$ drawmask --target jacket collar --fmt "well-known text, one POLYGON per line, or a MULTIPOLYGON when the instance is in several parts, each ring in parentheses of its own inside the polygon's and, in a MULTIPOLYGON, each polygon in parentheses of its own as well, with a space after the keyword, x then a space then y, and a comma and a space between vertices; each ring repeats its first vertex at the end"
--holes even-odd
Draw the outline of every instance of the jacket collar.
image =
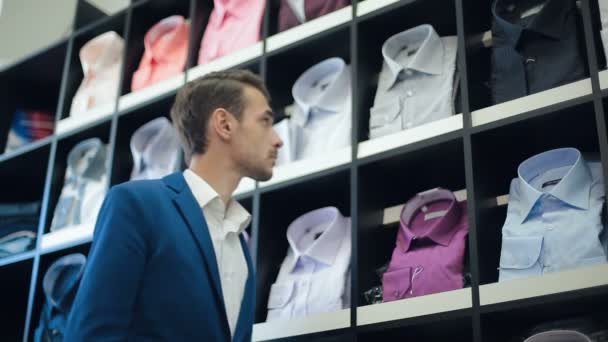
POLYGON ((300 257, 306 256, 316 261, 326 265, 333 265, 334 262, 343 240, 348 232, 349 219, 342 216, 337 208, 333 207, 325 207, 307 213, 299 217, 288 226, 287 233, 287 239, 294 256, 292 264, 287 266, 289 271, 294 270, 300 257), (314 231, 318 231, 319 236, 315 239, 310 236, 314 231))
POLYGON ((349 69, 342 58, 335 57, 324 60, 310 68, 301 75, 294 84, 292 91, 293 98, 299 108, 293 113, 293 119, 302 126, 306 124, 313 110, 319 110, 324 112, 335 113, 340 111, 349 94, 350 84, 350 74, 349 69))
POLYGON ((417 194, 405 204, 401 212, 400 219, 400 228, 397 240, 397 245, 404 254, 410 249, 412 241, 416 239, 429 239, 438 244, 444 246, 448 246, 457 230, 454 229, 460 220, 462 214, 461 209, 452 192, 448 190, 438 188, 417 194), (449 202, 449 204, 445 214, 431 223, 430 225, 413 226, 412 222, 414 218, 424 206, 437 201, 449 202))
POLYGON ((382 53, 384 60, 390 71, 390 80, 387 87, 390 88, 399 80, 399 77, 406 77, 402 74, 407 70, 424 73, 430 75, 440 75, 443 71, 444 48, 443 43, 431 25, 424 24, 392 36, 383 44, 382 53), (405 50, 409 51, 406 54, 401 52, 405 50))
POLYGON ((589 199, 592 180, 590 171, 586 163, 579 150, 572 148, 562 148, 545 152, 534 156, 521 163, 518 169, 518 175, 521 186, 521 194, 522 222, 526 220, 534 208, 538 200, 543 196, 551 196, 570 206, 585 210, 589 208, 589 199), (548 192, 542 192, 542 184, 534 187, 531 183, 535 178, 553 169, 569 166, 569 169, 565 176, 548 192))
POLYGON ((202 211, 188 186, 182 172, 175 172, 163 178, 163 182, 174 192, 173 201, 178 210, 186 222, 203 258, 209 277, 211 281, 215 297, 215 305, 220 308, 219 312, 223 315, 220 319, 226 336, 230 336, 231 334, 226 314, 217 261, 208 227, 202 211))

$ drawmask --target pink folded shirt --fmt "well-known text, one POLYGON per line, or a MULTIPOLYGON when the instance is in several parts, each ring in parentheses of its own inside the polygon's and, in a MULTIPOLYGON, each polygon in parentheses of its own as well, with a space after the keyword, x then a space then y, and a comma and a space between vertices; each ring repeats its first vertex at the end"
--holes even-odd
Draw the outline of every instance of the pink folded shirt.
POLYGON ((175 15, 166 18, 154 25, 146 34, 144 38, 145 50, 138 69, 133 75, 131 89, 135 91, 151 85, 155 83, 172 77, 182 72, 186 63, 188 54, 189 23, 181 16, 175 15))
POLYGON ((213 10, 203 36, 199 53, 198 64, 208 63, 212 60, 250 46, 259 41, 262 21, 265 7, 265 0, 215 0, 213 10))

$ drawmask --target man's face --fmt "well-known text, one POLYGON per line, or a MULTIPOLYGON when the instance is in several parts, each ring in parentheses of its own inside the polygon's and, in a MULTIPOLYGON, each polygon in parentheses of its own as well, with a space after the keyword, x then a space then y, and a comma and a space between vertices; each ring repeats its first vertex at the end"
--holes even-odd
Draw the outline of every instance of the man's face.
POLYGON ((272 170, 276 162, 278 151, 283 143, 276 133, 273 128, 273 115, 266 98, 260 91, 253 87, 249 86, 245 86, 243 92, 245 103, 244 109, 240 120, 238 120, 233 137, 233 157, 243 176, 249 177, 259 181, 266 181, 272 177, 272 170))

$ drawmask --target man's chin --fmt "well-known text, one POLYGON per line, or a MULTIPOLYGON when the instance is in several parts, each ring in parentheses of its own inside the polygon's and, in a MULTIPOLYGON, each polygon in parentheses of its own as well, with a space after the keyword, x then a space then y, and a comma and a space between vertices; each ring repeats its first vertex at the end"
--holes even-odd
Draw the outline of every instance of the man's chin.
POLYGON ((262 182, 270 180, 272 177, 273 173, 272 169, 268 170, 264 170, 259 172, 257 172, 253 175, 252 175, 249 177, 259 182, 262 182))

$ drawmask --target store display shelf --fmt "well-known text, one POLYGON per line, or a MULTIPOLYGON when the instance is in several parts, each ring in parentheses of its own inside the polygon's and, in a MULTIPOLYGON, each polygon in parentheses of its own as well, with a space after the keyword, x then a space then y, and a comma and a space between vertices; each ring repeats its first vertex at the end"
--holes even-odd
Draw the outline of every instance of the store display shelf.
POLYGON ((185 73, 180 73, 180 74, 152 85, 143 89, 121 96, 118 105, 118 111, 121 113, 141 106, 149 101, 175 91, 185 84, 185 73))
POLYGON ((34 251, 29 251, 27 252, 21 253, 5 257, 5 258, 0 259, 0 267, 8 265, 13 264, 26 260, 32 259, 36 256, 36 252, 34 251))
POLYGON ((92 241, 94 229, 94 225, 87 224, 80 225, 51 232, 43 235, 40 245, 41 254, 44 254, 59 250, 64 249, 86 243, 92 241))
POLYGON ((584 289, 599 286, 608 285, 608 264, 603 264, 566 271, 546 274, 545 275, 484 285, 479 287, 480 303, 483 306, 543 296, 584 289))
POLYGON ((472 307, 472 296, 470 288, 456 290, 407 299, 360 307, 357 310, 357 325, 361 326, 417 317, 452 311, 458 310, 467 309, 472 307))
POLYGON ((351 147, 347 147, 334 151, 328 152, 318 157, 295 161, 287 164, 276 167, 274 169, 273 177, 268 181, 260 183, 260 188, 265 188, 277 184, 296 179, 319 172, 331 169, 343 165, 348 164, 351 160, 351 147))
POLYGON ((62 119, 57 123, 56 134, 62 136, 75 132, 96 122, 104 121, 112 117, 114 110, 115 102, 105 104, 94 108, 86 112, 76 116, 69 116, 66 118, 62 119))
POLYGON ((602 91, 608 90, 608 70, 604 70, 599 72, 599 79, 600 87, 602 91))
POLYGON ((50 144, 52 142, 53 136, 50 136, 45 138, 25 145, 13 151, 5 153, 0 155, 0 163, 12 159, 17 158, 26 154, 33 151, 50 144))
POLYGON ((352 18, 352 6, 348 6, 300 25, 272 36, 267 39, 267 52, 271 53, 289 45, 300 42, 322 32, 328 31, 341 25, 349 22, 352 18))
POLYGON ((448 133, 463 129, 463 118, 461 113, 453 116, 403 131, 385 136, 369 140, 359 143, 358 150, 358 158, 364 158, 397 148, 425 140, 448 133))
POLYGON ((357 14, 356 12, 357 17, 361 17, 373 12, 380 10, 389 6, 400 2, 400 0, 366 0, 357 4, 357 14))
POLYGON ((591 80, 588 78, 582 80, 516 99, 481 109, 472 112, 472 126, 476 127, 519 115, 582 97, 592 95, 591 80))
POLYGON ((219 58, 208 63, 191 68, 187 72, 187 82, 194 80, 214 71, 226 70, 249 62, 261 57, 263 52, 263 45, 261 41, 253 45, 226 56, 219 58))
POLYGON ((253 341, 262 341, 289 337, 294 336, 321 332, 325 331, 341 329, 350 327, 350 309, 345 309, 339 311, 317 314, 291 320, 279 320, 255 324, 253 328, 253 341))

